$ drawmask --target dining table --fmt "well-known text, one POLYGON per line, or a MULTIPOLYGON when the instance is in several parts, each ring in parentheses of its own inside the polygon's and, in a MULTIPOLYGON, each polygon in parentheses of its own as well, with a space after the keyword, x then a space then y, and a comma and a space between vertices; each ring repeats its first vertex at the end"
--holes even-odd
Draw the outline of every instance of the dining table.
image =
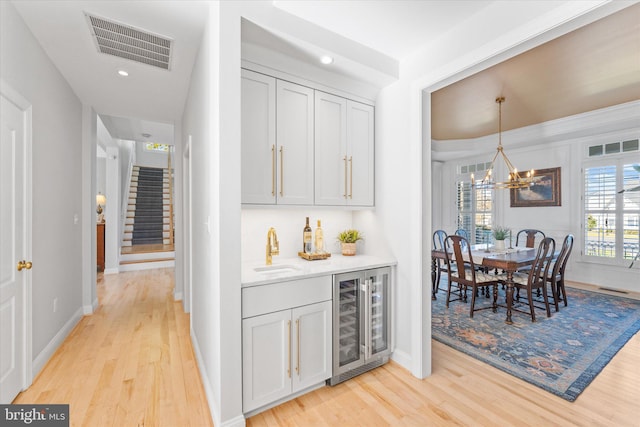
MULTIPOLYGON (((512 314, 514 287, 513 275, 517 271, 534 263, 537 253, 537 248, 533 248, 521 247, 498 250, 486 244, 471 245, 471 254, 475 266, 481 266, 490 269, 495 269, 503 271, 506 277, 505 283, 506 289, 506 324, 512 324, 512 314)), ((436 273, 438 265, 438 260, 444 260, 446 263, 446 255, 444 250, 439 250, 433 249, 432 254, 432 300, 437 300, 436 293, 438 285, 436 282, 436 273)))

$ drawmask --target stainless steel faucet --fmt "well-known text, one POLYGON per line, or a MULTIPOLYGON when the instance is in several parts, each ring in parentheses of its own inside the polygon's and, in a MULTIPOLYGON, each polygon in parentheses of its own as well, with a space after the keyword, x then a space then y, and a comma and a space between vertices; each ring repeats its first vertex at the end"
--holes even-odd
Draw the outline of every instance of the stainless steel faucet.
POLYGON ((271 227, 268 232, 267 238, 266 251, 266 265, 272 265, 272 255, 279 255, 279 244, 276 233, 275 228, 271 227))

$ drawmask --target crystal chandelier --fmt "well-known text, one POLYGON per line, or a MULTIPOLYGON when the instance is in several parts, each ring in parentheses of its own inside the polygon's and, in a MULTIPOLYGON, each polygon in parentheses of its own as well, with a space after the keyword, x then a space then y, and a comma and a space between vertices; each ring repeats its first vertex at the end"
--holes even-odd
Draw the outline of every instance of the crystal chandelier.
POLYGON ((502 120, 501 109, 502 104, 506 99, 503 97, 498 97, 495 102, 499 104, 499 135, 497 151, 484 177, 480 182, 476 183, 472 173, 471 178, 472 185, 479 188, 498 189, 520 189, 529 187, 535 182, 534 174, 534 170, 527 171, 525 176, 521 176, 517 170, 513 165, 504 152, 501 140, 501 124, 502 120), (494 164, 500 154, 509 172, 509 176, 507 181, 498 182, 494 180, 493 175, 494 164))

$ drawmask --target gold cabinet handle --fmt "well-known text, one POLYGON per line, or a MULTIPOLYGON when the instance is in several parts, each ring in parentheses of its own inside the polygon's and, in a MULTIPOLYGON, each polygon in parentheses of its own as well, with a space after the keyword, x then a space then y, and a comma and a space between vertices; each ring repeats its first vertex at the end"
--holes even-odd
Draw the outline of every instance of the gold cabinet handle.
POLYGON ((343 196, 346 200, 347 196, 347 190, 348 192, 347 185, 347 179, 348 171, 347 160, 347 156, 345 155, 343 159, 344 163, 344 187, 345 191, 343 196))
POLYGON ((297 342, 297 357, 296 368, 296 372, 300 377, 300 323, 299 325, 300 320, 298 318, 296 321, 297 342))
POLYGON ((283 157, 284 159, 283 152, 283 148, 281 145, 280 150, 280 196, 283 196, 284 181, 283 162, 283 157))
POLYGON ((352 199, 353 187, 353 158, 351 155, 349 159, 350 173, 350 184, 349 199, 352 199))
POLYGON ((30 270, 32 267, 32 262, 23 260, 22 261, 18 261, 17 266, 17 271, 22 271, 23 269, 30 270))
POLYGON ((275 145, 272 145, 271 151, 272 157, 272 196, 275 196, 275 188, 276 182, 275 184, 276 178, 276 160, 275 149, 275 145))
POLYGON ((288 324, 288 346, 287 351, 288 355, 287 374, 290 379, 291 377, 291 322, 289 319, 288 324))

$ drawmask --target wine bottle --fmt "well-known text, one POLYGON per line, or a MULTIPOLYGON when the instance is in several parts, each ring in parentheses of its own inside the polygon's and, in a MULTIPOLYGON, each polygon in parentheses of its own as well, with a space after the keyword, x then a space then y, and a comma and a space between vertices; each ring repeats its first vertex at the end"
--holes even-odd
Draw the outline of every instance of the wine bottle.
POLYGON ((317 222, 317 227, 315 231, 315 245, 316 253, 320 253, 320 254, 324 253, 323 231, 321 227, 321 222, 319 219, 317 222))
POLYGON ((309 254, 312 252, 312 230, 309 224, 309 217, 306 217, 306 224, 303 230, 303 252, 309 254))

